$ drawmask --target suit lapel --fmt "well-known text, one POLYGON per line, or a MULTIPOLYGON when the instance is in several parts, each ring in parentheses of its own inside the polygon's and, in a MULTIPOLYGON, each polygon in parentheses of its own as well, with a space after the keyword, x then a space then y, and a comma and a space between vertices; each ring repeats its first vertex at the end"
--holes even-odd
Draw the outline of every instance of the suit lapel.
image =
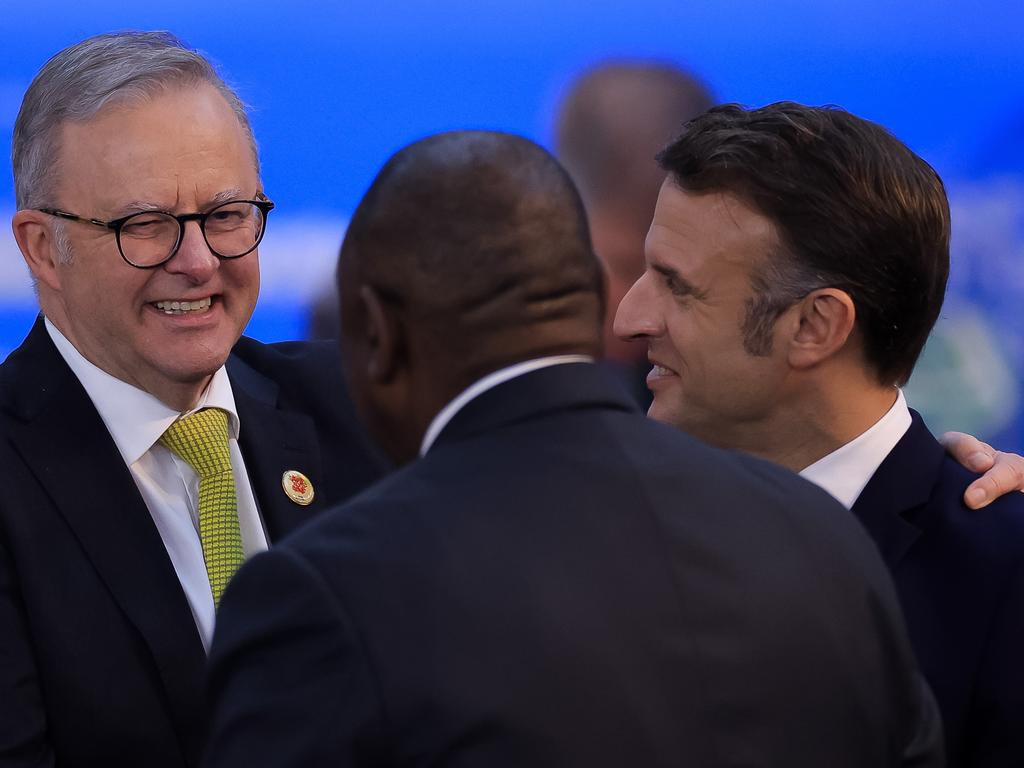
POLYGON ((298 470, 309 478, 315 490, 323 487, 322 462, 315 425, 308 415, 280 408, 278 402, 278 387, 274 382, 233 355, 227 364, 240 423, 239 442, 252 488, 271 542, 276 542, 326 507, 326 493, 315 494, 312 502, 307 506, 296 504, 286 494, 281 482, 287 470, 298 470))
POLYGON ((865 487, 852 509, 876 542, 888 567, 893 571, 920 535, 925 523, 918 512, 927 503, 940 472, 944 451, 925 426, 919 414, 912 410, 912 425, 886 458, 865 487))
POLYGON ((52 344, 40 321, 24 344, 4 365, 6 394, 16 393, 10 439, 74 534, 99 577, 149 647, 168 697, 172 719, 185 742, 186 754, 198 754, 203 726, 200 708, 205 655, 190 608, 158 532, 129 471, 90 399, 52 344))

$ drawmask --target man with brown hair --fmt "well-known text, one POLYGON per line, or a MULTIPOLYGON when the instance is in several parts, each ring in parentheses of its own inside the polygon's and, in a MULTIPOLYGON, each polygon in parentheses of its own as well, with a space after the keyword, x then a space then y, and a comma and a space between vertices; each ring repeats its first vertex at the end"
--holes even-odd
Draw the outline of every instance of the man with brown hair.
POLYGON ((852 510, 873 536, 896 582, 916 653, 942 710, 951 766, 1007 766, 1024 764, 1024 661, 1024 497, 1007 494, 982 514, 966 508, 963 496, 976 478, 946 455, 901 393, 942 306, 949 265, 949 210, 943 184, 933 169, 883 128, 842 110, 781 103, 750 110, 733 105, 716 107, 695 120, 658 157, 669 178, 664 182, 646 243, 647 269, 620 304, 615 328, 622 338, 642 342, 652 366, 647 381, 655 396, 648 414, 710 443, 767 458, 816 482, 852 510))

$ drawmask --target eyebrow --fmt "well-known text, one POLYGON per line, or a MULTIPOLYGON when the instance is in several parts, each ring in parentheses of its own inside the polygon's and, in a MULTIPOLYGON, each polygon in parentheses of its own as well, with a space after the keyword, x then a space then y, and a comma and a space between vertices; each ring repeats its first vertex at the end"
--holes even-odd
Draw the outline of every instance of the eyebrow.
POLYGON ((699 300, 704 300, 707 295, 705 291, 699 289, 675 270, 669 267, 657 264, 652 264, 651 268, 674 283, 674 294, 685 296, 692 296, 699 300))
POLYGON ((241 188, 230 188, 232 189, 225 190, 214 195, 210 203, 210 207, 242 198, 243 194, 241 188))
POLYGON ((163 211, 161 207, 155 204, 139 200, 135 200, 124 204, 119 209, 119 215, 130 215, 134 213, 152 211, 163 211))
MULTIPOLYGON (((130 215, 134 213, 155 211, 164 212, 169 212, 167 209, 157 204, 141 200, 133 200, 120 207, 120 215, 130 215)), ((221 191, 213 196, 205 208, 211 208, 223 203, 230 202, 234 200, 241 199, 243 194, 241 189, 236 187, 221 191)))

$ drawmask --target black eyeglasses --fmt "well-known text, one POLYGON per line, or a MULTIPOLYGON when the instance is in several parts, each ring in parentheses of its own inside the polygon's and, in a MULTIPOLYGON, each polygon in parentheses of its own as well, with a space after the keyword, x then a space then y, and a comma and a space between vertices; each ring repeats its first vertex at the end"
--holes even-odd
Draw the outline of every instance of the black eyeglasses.
POLYGON ((168 261, 177 253, 184 236, 185 224, 190 221, 197 221, 204 238, 212 253, 222 259, 232 259, 246 255, 256 249, 265 234, 267 216, 275 204, 267 199, 230 201, 216 206, 207 212, 176 215, 161 211, 145 211, 108 221, 82 217, 59 209, 39 208, 41 212, 65 219, 107 228, 114 232, 119 251, 125 262, 134 267, 145 269, 155 268, 168 261))

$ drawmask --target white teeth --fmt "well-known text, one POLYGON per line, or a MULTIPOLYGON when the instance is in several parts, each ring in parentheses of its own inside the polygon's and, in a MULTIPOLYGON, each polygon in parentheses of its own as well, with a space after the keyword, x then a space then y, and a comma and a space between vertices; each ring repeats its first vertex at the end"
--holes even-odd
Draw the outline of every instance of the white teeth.
POLYGON ((665 376, 672 375, 672 371, 662 366, 654 364, 653 367, 653 373, 658 376, 665 376))
POLYGON ((202 299, 194 301, 166 300, 154 302, 155 306, 166 314, 177 315, 192 311, 200 311, 208 309, 211 305, 212 301, 211 297, 207 297, 202 299))

